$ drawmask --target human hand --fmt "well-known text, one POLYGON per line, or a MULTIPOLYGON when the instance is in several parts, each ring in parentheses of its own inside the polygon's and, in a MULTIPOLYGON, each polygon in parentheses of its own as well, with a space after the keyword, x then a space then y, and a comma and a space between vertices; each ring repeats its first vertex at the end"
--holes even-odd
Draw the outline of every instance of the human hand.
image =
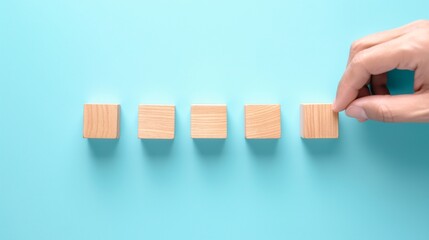
POLYGON ((369 119, 386 122, 429 122, 429 20, 420 20, 396 29, 370 35, 354 42, 351 47, 347 67, 338 86, 336 98, 333 105, 333 110, 337 112, 345 110, 347 115, 363 122, 369 119), (415 71, 414 82, 414 94, 397 95, 391 96, 387 87, 387 72, 394 69, 411 70, 415 71))

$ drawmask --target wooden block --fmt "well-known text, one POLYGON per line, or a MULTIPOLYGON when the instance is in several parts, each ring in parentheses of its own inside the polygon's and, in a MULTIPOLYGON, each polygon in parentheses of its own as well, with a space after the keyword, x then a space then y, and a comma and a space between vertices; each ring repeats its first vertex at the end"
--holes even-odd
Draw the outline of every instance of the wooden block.
POLYGON ((245 137, 248 139, 277 139, 281 137, 281 110, 279 104, 272 105, 245 105, 245 137))
POLYGON ((93 138, 114 139, 119 138, 120 109, 120 105, 116 104, 84 104, 84 119, 83 138, 93 138))
POLYGON ((226 105, 191 105, 191 138, 219 139, 223 139, 227 138, 227 109, 226 105))
POLYGON ((332 104, 301 104, 301 138, 338 138, 339 136, 338 126, 339 122, 338 118, 338 114, 332 110, 332 104))
POLYGON ((174 139, 175 133, 175 105, 139 105, 138 122, 138 137, 141 139, 174 139))

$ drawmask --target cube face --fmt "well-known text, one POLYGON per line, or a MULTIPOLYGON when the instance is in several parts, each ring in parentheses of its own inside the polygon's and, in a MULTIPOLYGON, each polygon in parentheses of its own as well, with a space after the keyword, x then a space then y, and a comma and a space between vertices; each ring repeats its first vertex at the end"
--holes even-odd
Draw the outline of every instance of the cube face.
POLYGON ((319 138, 338 138, 339 136, 338 126, 339 122, 338 118, 338 114, 332 110, 332 104, 301 104, 301 137, 304 138, 318 139, 319 138))
POLYGON ((120 111, 120 106, 117 104, 84 104, 84 118, 83 137, 86 138, 111 139, 119 138, 119 127, 120 119, 119 115, 120 111))
POLYGON ((271 105, 245 105, 245 135, 246 139, 277 139, 281 137, 281 110, 279 104, 275 104, 271 105))
POLYGON ((174 139, 175 135, 175 105, 140 105, 138 115, 138 137, 141 139, 174 139))
POLYGON ((227 139, 227 109, 226 105, 192 105, 191 110, 191 137, 197 139, 227 139))

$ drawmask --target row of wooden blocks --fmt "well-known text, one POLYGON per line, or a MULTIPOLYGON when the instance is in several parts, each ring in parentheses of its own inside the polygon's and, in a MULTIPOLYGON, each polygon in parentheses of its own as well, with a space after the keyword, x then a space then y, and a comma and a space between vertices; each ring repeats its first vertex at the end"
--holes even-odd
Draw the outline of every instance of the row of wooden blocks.
MULTIPOLYGON (((140 105, 138 112, 138 137, 141 139, 174 139, 175 135, 175 105, 140 105)), ((101 138, 112 139, 119 138, 120 104, 84 104, 84 117, 83 138, 101 138)), ((277 139, 281 137, 281 109, 279 104, 272 104, 268 105, 245 105, 245 139, 277 139)), ((191 105, 191 137, 197 139, 223 139, 227 138, 227 105, 191 105)), ((338 138, 338 113, 332 111, 332 104, 301 104, 301 138, 338 138)))

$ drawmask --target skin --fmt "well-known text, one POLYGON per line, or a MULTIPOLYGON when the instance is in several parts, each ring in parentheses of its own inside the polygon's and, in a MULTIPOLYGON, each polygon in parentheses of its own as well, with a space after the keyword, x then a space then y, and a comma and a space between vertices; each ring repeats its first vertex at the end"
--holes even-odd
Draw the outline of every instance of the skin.
POLYGON ((354 42, 351 47, 347 67, 338 86, 336 98, 333 105, 333 110, 337 112, 345 110, 347 115, 360 121, 373 120, 387 122, 429 122, 429 20, 420 20, 398 28, 370 35, 354 42), (390 95, 387 85, 387 72, 394 69, 410 70, 415 71, 414 88, 414 94, 390 95))

